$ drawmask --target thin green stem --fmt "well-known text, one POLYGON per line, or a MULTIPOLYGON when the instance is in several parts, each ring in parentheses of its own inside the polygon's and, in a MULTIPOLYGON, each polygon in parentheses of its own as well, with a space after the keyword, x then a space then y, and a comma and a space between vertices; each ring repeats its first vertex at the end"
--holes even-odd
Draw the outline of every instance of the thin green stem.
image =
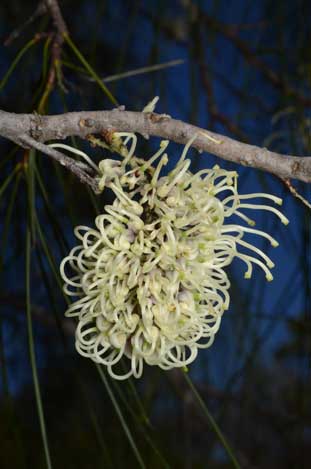
POLYGON ((62 255, 65 255, 67 250, 69 250, 69 246, 64 235, 62 228, 58 219, 54 212, 53 205, 51 202, 45 187, 45 185, 40 173, 39 169, 35 166, 35 174, 38 184, 45 206, 48 218, 53 229, 55 235, 55 239, 58 243, 62 253, 62 255))
POLYGON ((31 237, 33 242, 35 242, 35 219, 36 213, 35 200, 35 176, 34 178, 36 164, 35 160, 36 150, 30 150, 28 159, 27 170, 27 184, 28 188, 27 193, 28 197, 29 217, 29 222, 31 230, 31 237))
POLYGON ((142 419, 145 424, 151 428, 151 425, 150 420, 144 408, 143 404, 134 384, 132 379, 130 377, 127 381, 127 383, 134 398, 136 402, 142 419))
POLYGON ((111 388, 105 375, 101 367, 96 363, 96 368, 106 388, 108 394, 111 400, 121 424, 131 446, 139 464, 142 469, 147 469, 143 461, 139 451, 135 443, 129 428, 124 418, 120 408, 116 400, 111 388))
POLYGON ((68 34, 64 34, 64 38, 66 42, 70 47, 76 56, 96 82, 109 99, 114 105, 118 106, 118 102, 103 82, 96 72, 81 53, 72 40, 68 34))
MULTIPOLYGON (((98 417, 94 408, 94 403, 90 397, 86 386, 85 380, 80 377, 81 369, 76 370, 73 366, 69 372, 77 383, 81 394, 81 396, 87 407, 88 411, 88 415, 100 448, 102 452, 105 462, 107 468, 112 468, 113 466, 108 448, 105 442, 104 435, 98 421, 98 417)), ((55 289, 53 290, 49 280, 48 275, 45 269, 41 253, 38 249, 36 252, 38 259, 39 268, 41 273, 44 286, 49 299, 51 308, 57 328, 60 334, 62 343, 65 353, 68 353, 68 346, 67 339, 62 322, 59 316, 57 302, 55 298, 55 289)))
MULTIPOLYGON (((156 72, 175 66, 184 64, 185 60, 180 59, 176 59, 163 63, 156 64, 131 70, 124 72, 107 76, 101 79, 103 83, 108 83, 117 81, 122 80, 128 78, 135 77, 144 74, 156 72)), ((85 74, 89 76, 89 73, 82 67, 80 67, 67 60, 62 60, 62 65, 75 71, 79 73, 85 74)))
POLYGON ((39 383, 34 345, 31 306, 30 280, 31 258, 31 234, 28 226, 26 234, 26 305, 27 321, 28 339, 30 359, 31 366, 37 407, 41 433, 43 443, 46 462, 46 466, 48 469, 52 469, 48 442, 45 423, 44 413, 42 403, 40 387, 39 383))
POLYGON ((206 416, 210 426, 218 438, 228 455, 232 463, 232 466, 237 469, 241 469, 241 467, 235 456, 233 451, 225 437, 219 427, 217 423, 209 411, 207 407, 194 385, 192 381, 188 375, 187 372, 183 372, 183 375, 186 381, 193 393, 205 415, 206 416))
POLYGON ((20 149, 21 148, 17 145, 14 145, 11 149, 5 156, 1 156, 0 167, 0 171, 9 161, 9 160, 13 159, 13 158, 20 149))
POLYGON ((7 177, 4 181, 2 185, 1 187, 0 185, 0 201, 1 199, 1 198, 6 189, 14 177, 16 172, 16 167, 7 177))
POLYGON ((61 65, 71 69, 72 70, 76 71, 75 72, 83 74, 87 76, 90 76, 89 72, 85 69, 85 67, 80 66, 76 65, 70 61, 68 60, 62 59, 61 64, 61 65))
POLYGON ((48 37, 45 43, 43 48, 42 65, 41 80, 39 85, 33 95, 33 97, 31 103, 31 109, 33 109, 38 98, 42 93, 44 89, 47 77, 49 60, 49 49, 51 41, 51 37, 48 37))
POLYGON ((23 56, 32 46, 38 42, 38 38, 34 38, 29 41, 19 52, 16 56, 9 68, 0 82, 0 92, 2 89, 6 84, 9 78, 23 56))
POLYGON ((1 258, 4 258, 7 242, 8 234, 10 229, 12 216, 16 198, 17 194, 17 190, 20 182, 20 173, 19 173, 16 178, 14 182, 13 189, 12 189, 9 201, 5 215, 5 218, 1 235, 0 254, 1 258))
POLYGON ((45 42, 43 49, 43 53, 42 70, 42 83, 44 83, 46 79, 48 70, 48 64, 49 54, 48 53, 51 41, 51 37, 48 37, 46 41, 45 42))
MULTIPOLYGON (((113 385, 121 400, 129 412, 136 421, 140 428, 139 428, 142 433, 143 437, 147 442, 157 456, 163 467, 167 469, 171 467, 165 459, 159 450, 156 446, 152 438, 148 434, 146 426, 151 430, 151 426, 148 417, 142 414, 144 426, 141 425, 141 420, 140 416, 138 416, 133 407, 127 398, 121 390, 119 385, 117 381, 113 381, 113 385)), ((141 402, 139 406, 142 406, 141 402)))
MULTIPOLYGON (((40 223, 37 217, 36 218, 36 226, 40 241, 49 264, 51 268, 53 274, 58 285, 62 292, 63 292, 62 286, 63 286, 61 278, 54 260, 51 255, 48 246, 48 244, 41 228, 40 223)), ((69 301, 66 295, 63 293, 64 298, 67 304, 69 304, 69 301)))

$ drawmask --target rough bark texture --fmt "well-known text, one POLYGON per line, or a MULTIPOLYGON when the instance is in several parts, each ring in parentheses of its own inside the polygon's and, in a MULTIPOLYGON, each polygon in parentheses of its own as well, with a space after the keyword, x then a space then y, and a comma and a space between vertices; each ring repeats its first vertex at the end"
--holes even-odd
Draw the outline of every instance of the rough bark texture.
MULTIPOLYGON (((302 157, 278 154, 269 150, 237 141, 225 136, 217 134, 172 118, 166 115, 151 113, 133 112, 116 109, 109 111, 74 112, 59 115, 43 116, 35 114, 17 114, 0 111, 0 135, 13 141, 24 147, 35 147, 34 141, 41 142, 40 148, 36 144, 36 148, 52 157, 51 152, 46 152, 47 146, 42 142, 64 139, 70 136, 78 136, 83 138, 90 134, 99 133, 106 130, 137 132, 145 136, 158 136, 184 145, 194 134, 199 135, 192 145, 197 149, 236 163, 269 172, 286 179, 295 179, 311 183, 311 156, 302 157)), ((71 170, 67 162, 61 162, 71 170)))

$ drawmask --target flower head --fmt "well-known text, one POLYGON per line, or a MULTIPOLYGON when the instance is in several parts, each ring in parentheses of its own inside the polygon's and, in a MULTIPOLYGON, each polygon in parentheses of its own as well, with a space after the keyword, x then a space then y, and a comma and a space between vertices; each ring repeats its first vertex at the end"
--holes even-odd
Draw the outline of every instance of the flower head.
POLYGON ((244 214, 243 209, 258 209, 273 212, 285 225, 289 221, 273 206, 252 204, 252 198, 267 199, 281 206, 281 198, 262 193, 243 195, 237 193, 237 172, 222 169, 217 166, 192 174, 189 170, 190 160, 185 157, 195 137, 186 145, 176 167, 165 176, 160 173, 169 160, 165 150, 169 141, 162 141, 159 150, 147 161, 135 157, 136 139, 135 134, 115 133, 114 137, 122 141, 123 161, 105 160, 99 164, 100 187, 108 186, 115 194, 114 203, 105 206, 105 212, 95 219, 95 229, 80 225, 74 230, 79 243, 61 263, 61 274, 65 283, 64 292, 75 299, 66 312, 66 316, 79 318, 76 333, 76 348, 80 354, 106 366, 111 376, 122 379, 132 375, 137 378, 142 375, 144 364, 156 365, 163 369, 187 366, 197 357, 198 349, 210 347, 220 326, 222 314, 229 306, 229 282, 225 268, 237 257, 246 264, 245 278, 251 278, 254 264, 263 270, 268 281, 272 279, 271 269, 274 264, 267 255, 244 239, 244 234, 249 233, 267 238, 274 247, 278 242, 268 234, 253 228, 254 222, 244 214), (123 355, 130 360, 129 371, 119 375, 115 368, 123 355), (227 223, 232 215, 239 217, 247 226, 227 223), (130 149, 124 151, 131 140, 130 149))

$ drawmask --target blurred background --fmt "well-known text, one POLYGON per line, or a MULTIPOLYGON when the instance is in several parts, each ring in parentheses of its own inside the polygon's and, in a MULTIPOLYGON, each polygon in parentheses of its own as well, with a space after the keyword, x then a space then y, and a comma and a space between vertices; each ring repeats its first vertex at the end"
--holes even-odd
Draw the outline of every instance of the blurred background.
MULTIPOLYGON (((251 239, 275 261, 274 282, 267 283, 262 272, 256 269, 251 280, 244 280, 244 267, 237 259, 228 271, 231 281, 231 303, 212 348, 201 351, 186 376, 179 370, 167 372, 146 365, 142 379, 115 382, 88 360, 79 356, 74 349, 74 323, 63 317, 66 306, 58 270, 59 262, 74 245, 73 227, 79 224, 92 225, 95 215, 103 211, 108 195, 95 197, 68 172, 43 155, 23 150, 1 139, 0 167, 0 469, 45 468, 48 447, 53 468, 79 469, 112 468, 234 468, 208 417, 213 415, 240 466, 244 468, 310 468, 311 420, 310 354, 311 350, 311 289, 310 209, 290 192, 283 180, 253 169, 238 167, 207 154, 192 153, 192 171, 218 164, 239 170, 239 192, 269 192, 284 198, 283 211, 291 222, 286 228, 272 215, 256 215, 257 227, 272 234, 281 243, 277 249, 270 248, 265 241, 251 239)), ((65 0, 60 4, 74 47, 64 43, 58 65, 53 62, 54 26, 48 14, 38 16, 21 31, 17 30, 35 13, 38 4, 35 0, 12 0, 0 4, 0 108, 12 112, 60 113, 69 110, 113 109, 97 77, 101 78, 120 104, 131 110, 140 110, 156 95, 161 96, 156 110, 208 129, 282 153, 310 156, 311 96, 311 3, 307 0, 216 0, 188 1, 65 0)), ((103 153, 81 141, 72 139, 67 142, 85 150, 98 162, 103 153)), ((158 138, 139 142, 140 154, 148 156, 159 143, 158 138)), ((291 181, 299 194, 311 202, 311 185, 291 181)), ((174 164, 183 148, 170 143, 170 164, 174 164)))

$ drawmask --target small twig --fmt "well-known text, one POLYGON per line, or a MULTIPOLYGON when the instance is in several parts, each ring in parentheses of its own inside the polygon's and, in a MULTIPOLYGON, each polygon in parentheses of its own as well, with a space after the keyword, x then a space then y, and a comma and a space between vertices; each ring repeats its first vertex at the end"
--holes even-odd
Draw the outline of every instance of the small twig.
POLYGON ((40 2, 33 14, 20 26, 14 29, 7 38, 4 42, 4 46, 8 46, 23 33, 26 28, 34 22, 37 18, 41 16, 45 13, 47 8, 45 4, 42 0, 42 2, 40 2))
POLYGON ((51 61, 50 68, 48 73, 47 80, 44 92, 39 104, 38 109, 39 113, 44 113, 45 105, 49 96, 53 89, 57 78, 60 83, 62 75, 61 66, 61 59, 62 47, 64 42, 64 38, 68 31, 57 0, 44 0, 45 8, 50 14, 52 19, 55 31, 54 37, 52 42, 51 53, 51 61))
POLYGON ((62 36, 66 33, 68 32, 66 24, 63 17, 57 0, 45 0, 46 7, 47 7, 50 12, 55 28, 56 31, 58 36, 62 36))
MULTIPOLYGON (((186 61, 182 59, 177 59, 166 62, 152 65, 135 69, 125 72, 104 77, 102 79, 103 83, 108 83, 140 75, 150 73, 156 72, 180 65, 185 64, 186 61)), ((94 82, 94 78, 88 76, 86 80, 94 82)), ((63 64, 68 65, 66 62, 63 64)))
POLYGON ((285 185, 294 197, 300 200, 302 203, 304 205, 310 209, 311 209, 311 203, 298 193, 298 192, 292 185, 289 179, 283 179, 282 177, 282 180, 285 185))
POLYGON ((86 167, 82 162, 78 162, 71 158, 43 143, 39 142, 30 136, 26 134, 27 135, 21 135, 19 139, 19 143, 26 148, 28 147, 33 148, 47 155, 53 159, 73 173, 81 182, 89 186, 93 190, 96 195, 100 193, 96 179, 88 174, 85 169, 86 167))

